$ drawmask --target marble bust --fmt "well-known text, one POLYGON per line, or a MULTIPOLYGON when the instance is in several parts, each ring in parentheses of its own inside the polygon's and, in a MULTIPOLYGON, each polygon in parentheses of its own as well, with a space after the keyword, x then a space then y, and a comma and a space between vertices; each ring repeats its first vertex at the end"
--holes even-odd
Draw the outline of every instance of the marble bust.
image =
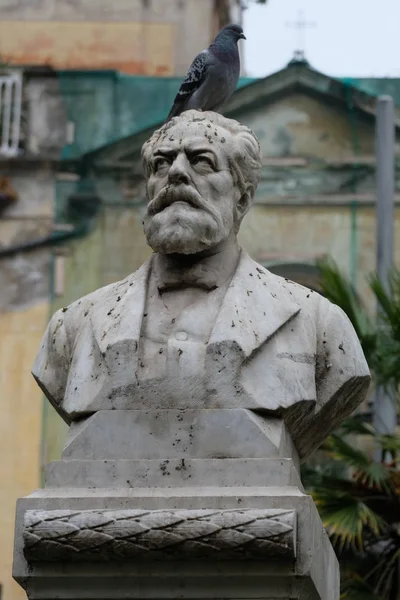
POLYGON ((302 459, 308 456, 326 437, 363 399, 369 386, 369 371, 353 327, 342 310, 313 291, 274 275, 251 259, 238 245, 236 238, 242 219, 251 207, 258 182, 261 164, 259 144, 253 133, 243 125, 215 113, 190 110, 173 119, 154 133, 142 150, 148 201, 144 222, 145 235, 155 254, 138 270, 121 281, 95 291, 56 313, 50 321, 33 368, 33 375, 49 400, 66 422, 71 424, 99 411, 140 409, 247 409, 257 414, 282 418, 302 459))

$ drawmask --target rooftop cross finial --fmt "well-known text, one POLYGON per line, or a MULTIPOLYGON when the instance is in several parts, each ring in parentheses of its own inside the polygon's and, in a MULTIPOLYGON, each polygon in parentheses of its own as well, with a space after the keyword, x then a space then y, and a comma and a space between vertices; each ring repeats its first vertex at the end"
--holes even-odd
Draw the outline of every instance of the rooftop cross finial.
POLYGON ((289 22, 285 26, 290 27, 296 30, 297 36, 296 47, 294 53, 294 60, 301 61, 305 60, 305 32, 307 28, 310 29, 316 26, 315 22, 306 21, 305 14, 303 10, 299 10, 297 18, 295 21, 289 22))

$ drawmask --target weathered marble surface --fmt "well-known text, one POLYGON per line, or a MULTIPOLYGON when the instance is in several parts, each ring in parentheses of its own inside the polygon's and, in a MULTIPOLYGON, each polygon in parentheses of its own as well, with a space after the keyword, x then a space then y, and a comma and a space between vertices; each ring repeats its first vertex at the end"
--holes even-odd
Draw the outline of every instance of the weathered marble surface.
MULTIPOLYGON (((146 285, 152 262, 146 263, 139 271, 122 282, 102 289, 70 306, 66 312, 59 312, 53 317, 34 368, 34 373, 48 397, 66 420, 72 422, 96 411, 137 409, 242 408, 272 412, 284 418, 301 457, 305 457, 316 448, 363 399, 369 385, 370 376, 360 345, 352 326, 342 311, 314 292, 275 276, 243 254, 207 344, 203 363, 191 362, 191 340, 170 339, 169 347, 170 353, 179 357, 164 377, 140 380, 138 376, 140 333, 145 312, 146 285), (186 359, 189 363, 183 374, 178 368, 186 359)), ((182 327, 183 332, 196 325, 196 320, 182 327)))
POLYGON ((121 490, 130 489, 187 487, 185 488, 216 487, 226 488, 238 486, 294 486, 301 490, 303 489, 298 470, 293 460, 288 458, 248 459, 241 458, 231 459, 198 459, 184 458, 174 459, 165 457, 161 459, 144 459, 62 460, 49 463, 46 468, 46 488, 71 488, 78 489, 115 487, 121 490))
POLYGON ((88 460, 109 459, 128 459, 199 458, 208 459, 285 457, 295 459, 296 451, 282 419, 271 417, 264 417, 251 411, 240 409, 134 410, 101 410, 79 423, 72 423, 63 454, 63 459, 84 459, 88 460))
POLYGON ((239 248, 236 237, 242 219, 251 207, 258 182, 261 159, 258 141, 248 128, 214 113, 187 112, 156 132, 142 150, 149 198, 143 228, 155 255, 136 272, 120 282, 102 288, 57 312, 50 322, 32 372, 52 405, 71 427, 61 460, 47 466, 45 489, 19 501, 17 511, 14 574, 32 600, 49 598, 74 599, 248 598, 264 600, 337 600, 339 596, 339 566, 312 499, 303 492, 298 466, 363 399, 369 384, 369 371, 354 330, 343 312, 318 294, 270 273, 239 248))
POLYGON ((261 510, 247 509, 225 510, 163 510, 153 511, 132 509, 128 510, 48 511, 26 511, 24 526, 24 554, 31 562, 68 560, 77 561, 100 561, 142 559, 154 560, 177 559, 189 560, 198 558, 224 560, 239 558, 244 560, 267 559, 294 559, 296 551, 296 512, 285 510, 261 510))
POLYGON ((337 600, 339 596, 339 578, 337 561, 312 499, 294 486, 257 486, 203 487, 184 488, 120 489, 116 488, 78 489, 69 488, 40 490, 18 501, 15 555, 14 562, 14 576, 26 589, 31 600, 57 597, 61 600, 74 600, 78 598, 117 599, 170 598, 255 598, 273 600, 337 600), (144 510, 149 511, 202 510, 207 509, 212 511, 249 509, 257 511, 279 510, 296 513, 296 560, 272 560, 268 558, 250 560, 234 559, 217 561, 201 558, 190 560, 179 559, 162 561, 132 559, 125 561, 39 561, 27 562, 24 553, 24 519, 27 511, 73 511, 79 514, 85 511, 117 511, 144 510))

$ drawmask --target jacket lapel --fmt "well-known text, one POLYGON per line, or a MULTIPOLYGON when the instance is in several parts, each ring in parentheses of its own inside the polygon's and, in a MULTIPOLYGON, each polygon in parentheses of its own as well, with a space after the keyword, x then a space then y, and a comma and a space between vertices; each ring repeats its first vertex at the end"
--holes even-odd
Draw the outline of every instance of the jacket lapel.
MULTIPOLYGON (((249 359, 254 352, 276 334, 286 323, 300 312, 300 306, 293 301, 283 279, 275 276, 251 259, 246 253, 242 251, 238 266, 226 294, 211 335, 207 350, 207 358, 211 359, 221 346, 231 345, 239 350, 242 360, 249 359)), ((102 305, 108 308, 107 315, 99 312, 92 315, 93 332, 98 346, 110 373, 115 370, 116 356, 130 357, 131 373, 136 370, 140 334, 145 306, 147 282, 151 266, 150 258, 140 269, 118 284, 112 285, 102 305)))
POLYGON ((236 346, 241 351, 242 359, 248 359, 257 349, 274 336, 286 323, 300 312, 300 306, 292 300, 289 289, 285 285, 285 280, 277 277, 251 259, 243 250, 237 269, 226 294, 209 342, 207 354, 211 354, 222 344, 230 344, 236 346))
POLYGON ((102 312, 95 314, 92 318, 93 332, 98 346, 108 368, 109 373, 115 371, 116 356, 129 358, 132 372, 136 369, 139 341, 145 305, 147 283, 151 262, 150 258, 134 273, 121 282, 111 286, 108 294, 102 303, 102 312))

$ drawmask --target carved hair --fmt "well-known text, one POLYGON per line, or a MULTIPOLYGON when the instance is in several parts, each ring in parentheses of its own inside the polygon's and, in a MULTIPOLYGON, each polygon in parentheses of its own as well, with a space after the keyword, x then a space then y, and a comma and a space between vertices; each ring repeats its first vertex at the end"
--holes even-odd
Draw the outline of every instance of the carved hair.
POLYGON ((201 112, 194 110, 187 110, 179 116, 172 119, 155 132, 147 142, 142 146, 142 153, 143 167, 148 178, 150 173, 149 166, 150 159, 153 152, 158 143, 166 138, 170 129, 175 126, 181 121, 186 122, 197 122, 203 125, 207 134, 209 124, 213 124, 225 130, 235 138, 234 151, 229 158, 230 169, 237 185, 242 193, 249 190, 254 193, 257 187, 259 181, 261 165, 261 152, 259 143, 253 132, 247 127, 232 119, 229 119, 218 113, 207 111, 201 112))

